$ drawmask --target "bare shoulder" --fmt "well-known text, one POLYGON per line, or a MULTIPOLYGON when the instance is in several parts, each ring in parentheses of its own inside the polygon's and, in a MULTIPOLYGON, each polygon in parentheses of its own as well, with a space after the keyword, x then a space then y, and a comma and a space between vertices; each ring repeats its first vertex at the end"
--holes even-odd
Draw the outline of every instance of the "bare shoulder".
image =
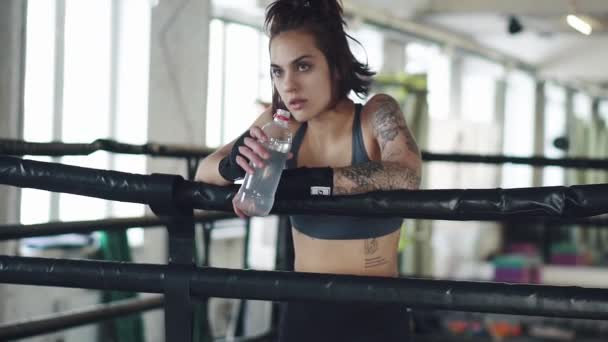
POLYGON ((392 107, 396 107, 396 109, 399 109, 399 103, 391 96, 387 94, 379 93, 381 94, 376 94, 369 99, 366 103, 363 108, 364 111, 370 113, 376 113, 379 109, 384 108, 388 106, 392 107))
POLYGON ((370 130, 375 138, 379 138, 380 135, 388 130, 393 132, 397 129, 404 129, 406 126, 405 117, 402 112, 399 104, 392 96, 385 94, 376 94, 370 98, 364 106, 362 112, 362 121, 370 130))
POLYGON ((385 94, 376 94, 367 101, 363 107, 362 114, 362 121, 377 137, 378 130, 378 126, 390 119, 395 123, 401 125, 405 125, 405 120, 399 104, 392 96, 385 94))
POLYGON ((419 150, 414 137, 410 131, 406 123, 405 116, 401 110, 401 106, 392 96, 385 94, 378 94, 371 97, 365 106, 363 119, 370 128, 380 148, 383 160, 392 159, 405 159, 418 158, 419 150))

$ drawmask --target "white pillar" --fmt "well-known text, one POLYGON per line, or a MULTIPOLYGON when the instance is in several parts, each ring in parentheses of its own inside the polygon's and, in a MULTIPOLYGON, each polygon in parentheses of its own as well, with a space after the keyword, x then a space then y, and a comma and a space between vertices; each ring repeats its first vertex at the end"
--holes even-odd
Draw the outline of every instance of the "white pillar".
MULTIPOLYGON (((23 106, 24 61, 26 9, 26 2, 19 0, 6 0, 0 2, 0 51, 0 137, 18 139, 22 138, 23 106)), ((0 220, 0 224, 11 223, 18 223, 20 215, 20 192, 18 188, 0 185, 0 220)), ((16 248, 16 242, 0 243, 0 255, 13 255, 16 248)), ((8 298, 7 287, 0 285, 0 298, 8 298)), ((0 310, 0 321, 5 321, 10 318, 4 310, 0 310)), ((0 309, 5 307, 0 301, 0 309)))
MULTIPOLYGON (((211 15, 210 0, 180 0, 178 1, 161 1, 152 9, 150 56, 149 114, 148 123, 148 140, 153 142, 202 146, 205 140, 205 112, 206 108, 209 26, 211 15)), ((149 158, 148 163, 148 173, 157 173, 180 174, 186 178, 186 161, 163 158, 149 158)), ((166 252, 156 261, 166 262, 166 252)), ((164 235, 160 237, 164 241, 164 235)))
MULTIPOLYGON (((174 0, 161 2, 152 10, 151 37, 149 105, 149 123, 148 134, 149 140, 166 143, 189 144, 202 146, 205 140, 205 120, 209 39, 209 26, 211 18, 211 6, 209 0, 174 0)), ((184 170, 185 163, 178 163, 168 160, 154 159, 149 162, 151 172, 160 172, 179 173, 184 170)))
MULTIPOLYGON (((160 0, 152 10, 150 46, 150 68, 148 134, 148 141, 161 143, 194 145, 202 147, 205 141, 205 130, 209 33, 209 26, 211 18, 211 7, 210 0, 160 0)), ((160 251, 147 249, 146 262, 167 263, 167 238, 165 229, 145 230, 145 244, 158 247, 160 251)), ((186 161, 163 158, 148 158, 148 173, 158 173, 179 174, 186 177, 186 161)), ((156 312, 145 315, 146 336, 149 341, 161 341, 164 335, 162 314, 156 312)))
MULTIPOLYGON (((535 108, 535 127, 534 150, 534 154, 538 156, 544 156, 545 136, 545 111, 546 106, 545 85, 545 81, 538 81, 536 85, 535 108)), ((537 187, 543 185, 543 168, 534 168, 533 173, 533 179, 532 186, 537 187)))
POLYGON ((450 100, 450 108, 449 106, 450 114, 450 119, 458 120, 463 117, 462 108, 462 90, 463 68, 463 57, 456 53, 452 52, 450 61, 451 65, 450 70, 450 100))

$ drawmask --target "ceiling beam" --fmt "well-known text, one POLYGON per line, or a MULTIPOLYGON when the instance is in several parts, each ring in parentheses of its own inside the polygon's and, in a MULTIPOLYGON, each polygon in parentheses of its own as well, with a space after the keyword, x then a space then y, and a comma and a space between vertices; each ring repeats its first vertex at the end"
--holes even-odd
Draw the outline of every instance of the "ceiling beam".
POLYGON ((420 14, 455 14, 460 13, 464 14, 481 13, 503 13, 519 15, 548 16, 562 16, 575 11, 582 14, 595 15, 603 15, 608 14, 608 1, 604 0, 578 0, 574 1, 566 0, 462 0, 455 1, 435 0, 428 0, 428 4, 420 14), (575 3, 575 9, 570 5, 575 3))
POLYGON ((443 45, 450 48, 463 50, 476 55, 481 56, 513 68, 520 68, 533 74, 537 71, 535 67, 515 57, 481 45, 468 37, 427 25, 418 23, 395 16, 390 12, 372 7, 368 7, 351 0, 349 1, 343 1, 344 9, 346 13, 362 20, 380 27, 406 33, 412 36, 443 45))

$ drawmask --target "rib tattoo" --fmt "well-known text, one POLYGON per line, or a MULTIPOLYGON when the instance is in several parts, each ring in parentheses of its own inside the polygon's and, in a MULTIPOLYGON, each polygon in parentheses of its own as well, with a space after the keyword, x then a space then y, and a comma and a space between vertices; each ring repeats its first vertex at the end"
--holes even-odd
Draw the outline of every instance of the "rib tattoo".
POLYGON ((381 256, 373 256, 379 249, 377 239, 373 238, 372 239, 368 239, 364 241, 365 264, 364 267, 367 268, 371 268, 380 266, 384 265, 389 262, 381 256))

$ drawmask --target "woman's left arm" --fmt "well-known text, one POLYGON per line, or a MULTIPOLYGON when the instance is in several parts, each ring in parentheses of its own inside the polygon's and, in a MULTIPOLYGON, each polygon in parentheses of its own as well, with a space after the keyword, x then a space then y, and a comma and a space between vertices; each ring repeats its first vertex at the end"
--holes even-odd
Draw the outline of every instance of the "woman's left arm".
POLYGON ((373 133, 380 150, 381 160, 347 167, 335 168, 333 178, 334 188, 332 192, 336 195, 356 194, 374 191, 409 189, 418 189, 421 178, 421 160, 419 150, 414 138, 408 128, 404 116, 397 103, 390 95, 375 95, 366 106, 371 106, 370 111, 373 133))

